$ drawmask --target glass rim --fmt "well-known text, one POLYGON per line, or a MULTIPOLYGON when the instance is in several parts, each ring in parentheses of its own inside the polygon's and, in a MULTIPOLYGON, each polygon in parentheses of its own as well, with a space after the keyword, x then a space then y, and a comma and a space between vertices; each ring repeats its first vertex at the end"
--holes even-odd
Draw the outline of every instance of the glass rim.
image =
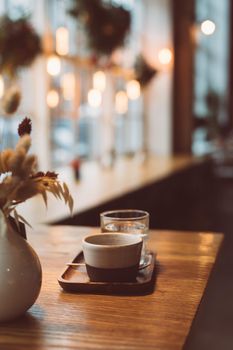
POLYGON ((149 214, 147 211, 136 209, 121 209, 117 210, 111 210, 100 213, 100 217, 103 218, 109 219, 113 219, 117 221, 124 220, 136 220, 149 218, 149 214), (121 217, 116 217, 111 214, 122 213, 130 213, 134 212, 142 215, 133 217, 129 216, 121 217))

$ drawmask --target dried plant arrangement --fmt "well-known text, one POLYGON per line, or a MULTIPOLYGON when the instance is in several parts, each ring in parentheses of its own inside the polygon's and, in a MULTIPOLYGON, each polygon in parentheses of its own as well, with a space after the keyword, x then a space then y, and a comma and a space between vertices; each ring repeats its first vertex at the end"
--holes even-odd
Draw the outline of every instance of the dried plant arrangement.
POLYGON ((48 171, 45 173, 37 170, 37 157, 34 155, 28 154, 31 144, 31 121, 29 118, 25 118, 19 125, 18 130, 19 137, 20 137, 15 149, 6 149, 0 152, 0 209, 8 222, 13 220, 9 218, 13 218, 17 227, 20 231, 20 223, 28 224, 25 218, 18 214, 16 208, 19 204, 38 194, 41 194, 45 204, 47 207, 47 193, 51 193, 58 199, 64 200, 64 201, 69 207, 71 213, 73 209, 73 199, 66 184, 59 181, 58 176, 55 172, 48 171))
POLYGON ((120 6, 113 2, 108 2, 101 0, 72 0, 72 7, 69 11, 70 15, 77 20, 79 25, 81 24, 86 32, 88 45, 92 52, 99 57, 112 54, 113 51, 118 48, 124 46, 125 41, 131 25, 131 18, 130 11, 126 10, 123 6, 120 6))
POLYGON ((23 15, 19 18, 15 20, 11 19, 9 16, 5 15, 0 17, 0 68, 1 72, 7 73, 11 77, 15 76, 20 69, 29 66, 34 60, 42 51, 41 39, 31 24, 28 17, 23 15))

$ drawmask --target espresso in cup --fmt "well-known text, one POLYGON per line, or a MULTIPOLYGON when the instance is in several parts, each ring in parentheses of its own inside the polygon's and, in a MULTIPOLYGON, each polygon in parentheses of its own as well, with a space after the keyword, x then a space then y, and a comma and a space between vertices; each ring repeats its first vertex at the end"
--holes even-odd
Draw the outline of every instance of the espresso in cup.
POLYGON ((142 241, 141 237, 132 234, 112 233, 105 233, 103 234, 96 234, 85 237, 82 244, 87 273, 91 281, 97 281, 95 282, 105 281, 112 282, 114 281, 119 282, 134 281, 138 273, 139 264, 141 255, 142 245, 142 241))

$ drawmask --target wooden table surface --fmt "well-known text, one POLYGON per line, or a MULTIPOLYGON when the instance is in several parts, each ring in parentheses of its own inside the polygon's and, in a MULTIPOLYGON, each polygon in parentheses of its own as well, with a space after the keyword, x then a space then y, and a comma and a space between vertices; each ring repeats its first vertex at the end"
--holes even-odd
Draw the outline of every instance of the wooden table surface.
POLYGON ((203 294, 211 270, 215 261, 223 236, 219 234, 166 231, 151 231, 149 247, 158 253, 158 260, 161 266, 153 294, 142 296, 123 296, 72 294, 64 292, 58 284, 57 279, 64 270, 66 262, 70 261, 80 249, 80 243, 83 236, 92 232, 90 228, 83 228, 63 226, 42 227, 28 234, 29 241, 39 255, 43 270, 43 282, 41 292, 36 304, 30 309, 24 317, 13 322, 0 325, 0 349, 31 349, 35 350, 50 349, 132 349, 181 349, 188 334, 194 317, 203 294))

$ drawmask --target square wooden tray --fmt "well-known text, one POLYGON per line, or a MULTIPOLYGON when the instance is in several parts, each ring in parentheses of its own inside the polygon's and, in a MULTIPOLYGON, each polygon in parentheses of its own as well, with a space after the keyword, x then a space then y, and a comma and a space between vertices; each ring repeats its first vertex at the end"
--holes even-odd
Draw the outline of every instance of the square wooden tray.
MULTIPOLYGON (((65 291, 70 292, 82 293, 105 294, 138 295, 149 294, 153 292, 155 286, 155 282, 158 269, 158 265, 155 258, 155 254, 153 252, 149 252, 151 264, 143 269, 139 270, 135 282, 91 282, 87 274, 85 265, 76 267, 68 266, 59 279, 58 277, 58 282, 65 291)), ((83 253, 84 252, 80 252, 74 259, 71 263, 84 263, 83 253)))

